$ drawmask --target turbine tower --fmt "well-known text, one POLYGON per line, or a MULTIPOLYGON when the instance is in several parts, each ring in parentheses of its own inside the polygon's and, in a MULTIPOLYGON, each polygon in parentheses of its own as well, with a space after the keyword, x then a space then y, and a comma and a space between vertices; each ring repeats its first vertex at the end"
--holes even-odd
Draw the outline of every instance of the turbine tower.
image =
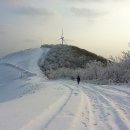
POLYGON ((62 44, 63 46, 64 41, 63 30, 62 28, 62 34, 60 40, 61 38, 62 44))

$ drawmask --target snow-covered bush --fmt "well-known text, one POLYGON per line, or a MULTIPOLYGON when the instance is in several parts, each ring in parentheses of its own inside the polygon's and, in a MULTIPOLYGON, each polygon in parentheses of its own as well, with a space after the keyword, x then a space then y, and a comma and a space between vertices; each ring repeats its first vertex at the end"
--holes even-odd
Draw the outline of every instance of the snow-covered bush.
POLYGON ((75 75, 75 70, 67 68, 60 68, 57 70, 53 70, 49 71, 48 76, 48 78, 53 79, 60 79, 58 78, 62 79, 60 78, 65 79, 75 79, 76 78, 75 75))

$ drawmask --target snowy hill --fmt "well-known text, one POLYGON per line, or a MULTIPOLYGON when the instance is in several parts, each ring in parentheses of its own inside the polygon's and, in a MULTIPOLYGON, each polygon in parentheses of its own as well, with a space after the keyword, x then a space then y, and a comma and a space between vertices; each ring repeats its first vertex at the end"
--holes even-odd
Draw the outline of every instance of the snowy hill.
MULTIPOLYGON (((2 102, 13 99, 13 98, 17 98, 22 96, 27 93, 31 93, 35 91, 35 89, 38 89, 38 87, 34 86, 35 85, 29 83, 30 78, 34 78, 33 76, 38 77, 40 74, 43 75, 37 65, 38 56, 39 58, 43 52, 42 49, 29 49, 31 50, 27 50, 15 53, 12 54, 4 57, 0 60, 0 90, 1 88, 0 94, 1 96, 0 101, 2 102)), ((48 51, 48 50, 49 49, 45 50, 48 51)))
MULTIPOLYGON (((87 63, 90 61, 99 61, 104 63, 105 64, 107 63, 107 59, 104 58, 95 54, 84 49, 79 48, 75 46, 65 45, 53 45, 50 50, 47 56, 43 65, 45 66, 42 66, 46 69, 51 69, 49 68, 56 69, 65 67, 66 68, 74 68, 72 69, 81 68, 85 68, 87 63)), ((42 47, 44 47, 43 45, 42 47)))
POLYGON ((68 80, 58 80, 52 81, 47 79, 38 66, 38 62, 42 55, 42 61, 43 63, 49 50, 48 48, 37 48, 35 49, 30 49, 12 54, 2 58, 0 61, 0 130, 113 130, 130 130, 130 101, 129 103, 130 95, 130 87, 127 85, 97 85, 89 84, 82 82, 78 86, 76 81, 68 80))
MULTIPOLYGON (((57 73, 58 72, 56 71, 60 71, 61 76, 62 74, 63 69, 67 69, 66 71, 71 71, 75 70, 79 68, 86 68, 86 64, 90 62, 94 62, 95 61, 100 62, 105 65, 106 65, 108 60, 104 58, 86 50, 79 48, 75 46, 65 45, 48 45, 51 48, 44 62, 40 61, 40 66, 43 71, 48 78, 53 79, 53 73, 57 73), (67 70, 70 69, 72 70, 67 70)), ((47 46, 47 45, 45 45, 41 47, 43 48, 47 46)), ((67 76, 67 77, 71 77, 70 76, 67 76)), ((74 77, 75 76, 71 76, 72 77, 74 77)), ((42 61, 42 56, 41 59, 42 61)), ((55 74, 57 75, 59 74, 55 74)), ((72 73, 71 75, 73 75, 72 73)), ((54 77, 56 77, 55 75, 54 77)), ((66 72, 63 72, 64 73, 66 72)))

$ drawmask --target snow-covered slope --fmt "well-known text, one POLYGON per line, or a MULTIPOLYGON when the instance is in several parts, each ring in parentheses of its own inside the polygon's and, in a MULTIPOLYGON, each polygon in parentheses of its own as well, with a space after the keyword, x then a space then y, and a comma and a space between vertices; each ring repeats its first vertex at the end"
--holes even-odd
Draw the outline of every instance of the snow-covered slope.
POLYGON ((37 80, 37 83, 42 77, 42 80, 46 78, 45 77, 40 70, 37 64, 39 59, 41 55, 45 56, 48 50, 49 49, 44 49, 44 52, 42 48, 38 48, 34 49, 30 49, 12 54, 2 58, 0 61, 0 102, 2 102, 17 98, 23 96, 23 95, 28 93, 32 93, 34 90, 39 88, 39 86, 34 86, 36 85, 31 82, 37 80))
POLYGON ((50 50, 46 48, 31 49, 15 53, 7 56, 0 60, 0 130, 113 130, 130 130, 130 87, 125 85, 123 86, 113 86, 107 85, 102 86, 84 83, 80 83, 80 85, 77 85, 76 81, 66 80, 51 81, 47 80, 40 70, 37 64, 39 59, 41 56, 45 58, 47 53, 50 50))

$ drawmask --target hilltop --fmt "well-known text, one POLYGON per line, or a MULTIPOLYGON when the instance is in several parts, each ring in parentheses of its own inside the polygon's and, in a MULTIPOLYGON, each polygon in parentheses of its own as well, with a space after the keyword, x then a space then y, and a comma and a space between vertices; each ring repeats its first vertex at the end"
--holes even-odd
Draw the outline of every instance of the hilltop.
POLYGON ((50 78, 49 74, 50 76, 52 70, 56 71, 60 69, 66 68, 67 69, 71 69, 75 70, 79 68, 86 68, 86 64, 90 62, 96 62, 94 61, 100 62, 104 64, 107 64, 107 59, 106 59, 103 57, 97 55, 84 49, 79 48, 75 46, 67 45, 43 45, 42 48, 45 47, 51 48, 47 55, 45 59, 44 63, 42 63, 42 56, 40 60, 40 65, 41 69, 46 75, 46 76, 50 78))

